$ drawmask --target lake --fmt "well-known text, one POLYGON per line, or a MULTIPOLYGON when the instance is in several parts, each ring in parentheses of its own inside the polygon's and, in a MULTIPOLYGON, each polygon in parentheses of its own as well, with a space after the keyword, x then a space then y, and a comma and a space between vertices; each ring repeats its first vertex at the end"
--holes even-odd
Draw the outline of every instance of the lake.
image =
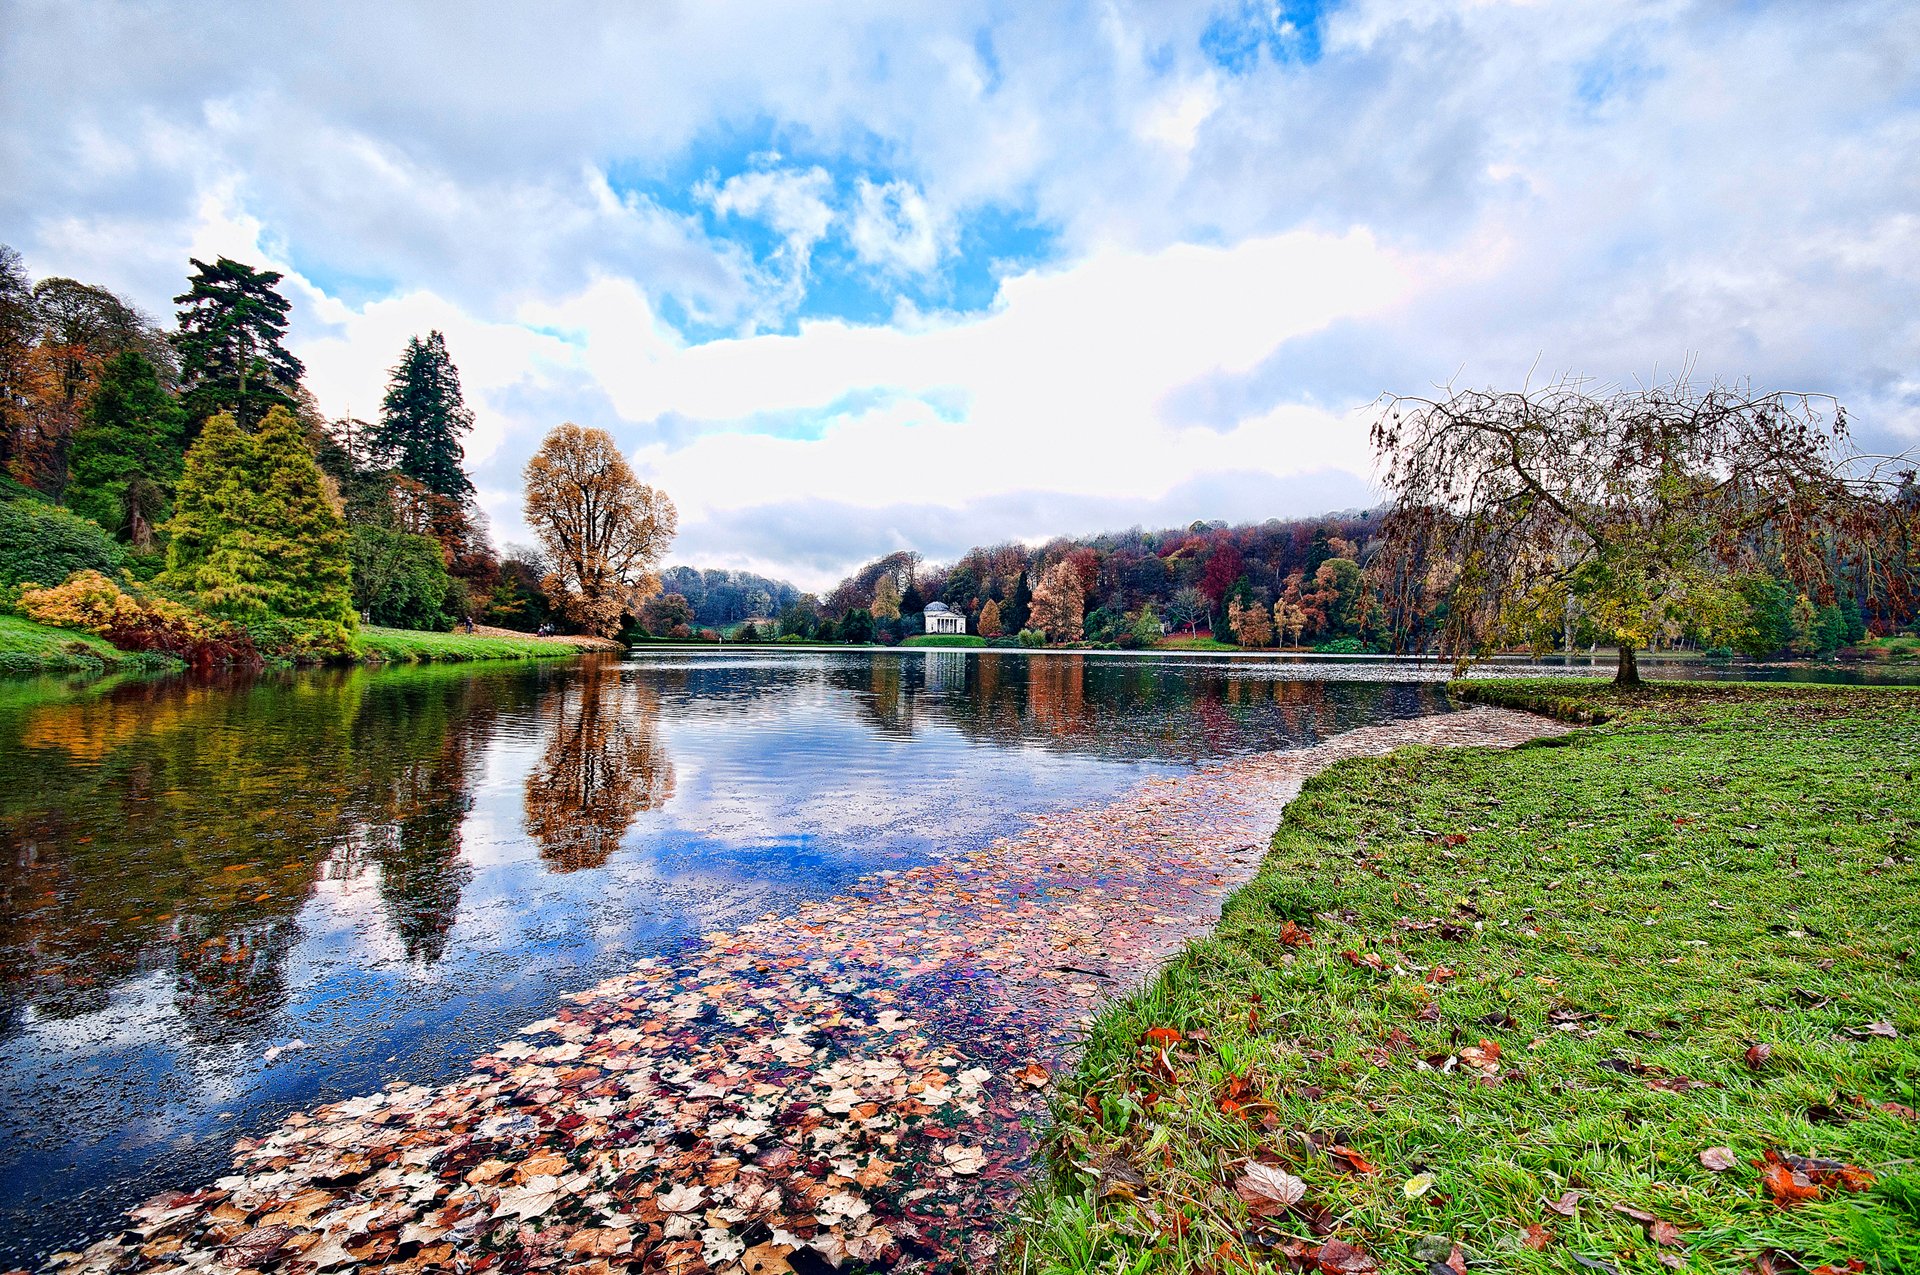
POLYGON ((1356 726, 1445 710, 1444 691, 1430 683, 1338 680, 1367 670, 1323 669, 1316 681, 1272 663, 931 652, 865 654, 687 654, 529 666, 326 671, 221 681, 135 680, 50 695, 31 685, 0 686, 0 1265, 18 1263, 105 1230, 124 1207, 165 1186, 219 1175, 233 1139, 324 1099, 450 1074, 569 992, 693 936, 840 891, 862 875, 981 845, 1030 814, 1102 800, 1150 775, 1241 753, 1306 745, 1356 726))
POLYGON ((0 1267, 104 1233, 125 1207, 160 1189, 219 1176, 234 1138, 270 1127, 291 1111, 403 1081, 442 1080, 571 992, 700 935, 843 891, 860 877, 979 847, 1036 814, 1103 801, 1147 777, 1251 752, 1305 747, 1356 727, 1450 710, 1436 665, 940 651, 818 653, 679 652, 539 665, 334 670, 218 681, 132 680, 54 692, 37 683, 0 683, 0 1267))

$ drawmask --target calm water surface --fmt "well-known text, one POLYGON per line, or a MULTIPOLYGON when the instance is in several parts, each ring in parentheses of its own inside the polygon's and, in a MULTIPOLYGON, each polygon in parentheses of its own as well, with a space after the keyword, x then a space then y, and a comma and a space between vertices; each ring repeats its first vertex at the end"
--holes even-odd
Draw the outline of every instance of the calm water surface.
POLYGON ((0 1266, 98 1236, 130 1202, 224 1172, 231 1140, 319 1100, 449 1074, 575 989, 692 936, 842 889, 860 875, 979 845, 1034 812, 1103 800, 1146 776, 1242 752, 1307 745, 1355 726, 1447 710, 1437 684, 1323 679, 1410 676, 1352 667, 935 651, 844 655, 681 655, 536 667, 326 672, 225 683, 131 682, 64 693, 0 684, 0 1266))

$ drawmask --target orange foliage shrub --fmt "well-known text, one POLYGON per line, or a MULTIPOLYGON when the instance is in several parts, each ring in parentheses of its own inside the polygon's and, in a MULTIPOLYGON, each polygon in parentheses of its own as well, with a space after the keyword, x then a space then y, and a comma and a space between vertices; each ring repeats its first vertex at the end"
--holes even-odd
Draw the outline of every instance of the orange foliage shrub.
POLYGON ((93 632, 122 650, 159 652, 176 655, 199 667, 218 663, 257 662, 258 657, 245 631, 225 622, 217 621, 172 600, 134 595, 96 570, 77 571, 59 586, 22 588, 18 608, 27 618, 44 625, 93 632))

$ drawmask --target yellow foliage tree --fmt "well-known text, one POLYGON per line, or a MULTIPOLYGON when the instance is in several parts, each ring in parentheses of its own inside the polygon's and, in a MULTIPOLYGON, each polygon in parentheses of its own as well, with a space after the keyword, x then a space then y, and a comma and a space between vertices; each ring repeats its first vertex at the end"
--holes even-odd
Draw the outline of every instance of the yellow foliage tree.
POLYGON ((1001 636, 1003 631, 1000 610, 996 601, 990 600, 983 605, 977 620, 977 632, 979 636, 988 638, 1001 636))
POLYGON ((588 632, 609 636, 618 631, 622 617, 660 589, 657 569, 677 529, 677 513, 669 497, 636 479, 610 435, 603 431, 568 423, 553 429, 525 468, 525 514, 552 567, 542 586, 566 616, 588 632))
POLYGON ((1084 609, 1084 591, 1079 574, 1070 562, 1062 560, 1047 570, 1034 592, 1031 610, 1030 626, 1045 631, 1050 642, 1058 643, 1079 641, 1083 633, 1084 609))

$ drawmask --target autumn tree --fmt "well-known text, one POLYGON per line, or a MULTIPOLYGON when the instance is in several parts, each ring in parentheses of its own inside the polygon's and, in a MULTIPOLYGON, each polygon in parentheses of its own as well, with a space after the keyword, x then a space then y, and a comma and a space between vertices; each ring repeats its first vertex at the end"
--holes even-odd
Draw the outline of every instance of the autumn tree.
POLYGON ((986 638, 998 637, 1003 633, 1000 608, 996 601, 989 600, 981 607, 975 628, 979 636, 986 638))
POLYGON ((892 574, 881 576, 876 584, 869 610, 870 614, 877 620, 897 620, 901 613, 901 594, 897 583, 892 574))
POLYGON ((1877 552, 1891 468, 1850 452, 1844 410, 1828 396, 1761 392, 1719 382, 1702 389, 1683 378, 1658 387, 1596 392, 1583 382, 1566 378, 1543 389, 1459 391, 1438 399, 1389 397, 1372 432, 1394 500, 1386 532, 1387 554, 1407 554, 1417 545, 1455 570, 1440 640, 1461 660, 1509 645, 1548 647, 1558 642, 1569 605, 1618 654, 1617 685, 1638 685, 1637 654, 1677 619, 1730 630, 1738 613, 1734 574, 1758 558, 1816 595, 1830 595, 1837 570, 1846 565, 1898 588, 1898 576, 1877 552))
POLYGON ((443 335, 436 329, 424 340, 410 338, 398 364, 391 368, 380 420, 364 437, 363 444, 372 463, 416 481, 429 492, 463 507, 473 499, 474 488, 463 467, 464 455, 461 438, 473 428, 473 414, 464 402, 458 369, 452 361, 443 335))
POLYGON ((659 589, 657 567, 676 531, 677 513, 668 496, 637 480, 608 433, 568 422, 552 430, 525 469, 525 514, 552 566, 544 584, 556 606, 584 630, 605 636, 618 632, 622 617, 659 589))
POLYGON ((1229 604, 1229 622, 1239 645, 1252 649, 1263 649, 1273 645, 1273 630, 1271 614, 1266 605, 1257 601, 1245 603, 1235 600, 1229 604))
POLYGON ((1030 625, 1044 631, 1050 641, 1059 643, 1080 641, 1082 635, 1085 597, 1080 574, 1071 561, 1063 559, 1047 570, 1033 594, 1030 625))
POLYGON ((658 705, 649 689, 622 680, 617 673, 589 663, 580 670, 573 684, 548 700, 548 736, 542 759, 525 781, 525 827, 548 867, 560 872, 604 866, 639 813, 661 807, 674 795, 674 765, 657 738, 658 705))
POLYGON ((291 306, 276 289, 283 276, 275 271, 262 271, 222 256, 211 265, 193 258, 189 290, 176 297, 178 330, 172 339, 180 359, 184 402, 190 421, 196 424, 221 411, 232 415, 242 429, 252 429, 275 405, 291 410, 295 405, 289 391, 304 375, 304 365, 283 346, 291 306))
POLYGON ((343 643, 354 620, 346 527, 293 416, 282 407, 268 410, 256 436, 244 435, 229 414, 212 416, 188 453, 173 516, 167 525, 170 539, 162 585, 194 595, 206 612, 238 621, 290 620, 314 622, 322 639, 343 643))

